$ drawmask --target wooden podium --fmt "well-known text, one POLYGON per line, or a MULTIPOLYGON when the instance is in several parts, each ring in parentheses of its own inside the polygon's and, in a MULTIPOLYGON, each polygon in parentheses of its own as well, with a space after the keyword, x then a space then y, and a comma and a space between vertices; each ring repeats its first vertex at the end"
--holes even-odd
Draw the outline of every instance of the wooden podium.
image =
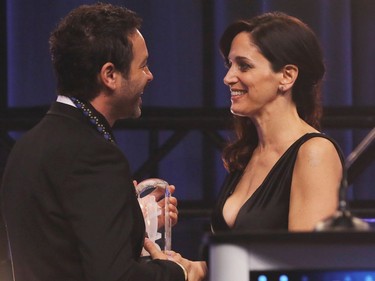
POLYGON ((216 281, 347 281, 375 281, 375 232, 323 232, 293 233, 287 232, 214 234, 208 237, 208 247, 209 281, 216 281))

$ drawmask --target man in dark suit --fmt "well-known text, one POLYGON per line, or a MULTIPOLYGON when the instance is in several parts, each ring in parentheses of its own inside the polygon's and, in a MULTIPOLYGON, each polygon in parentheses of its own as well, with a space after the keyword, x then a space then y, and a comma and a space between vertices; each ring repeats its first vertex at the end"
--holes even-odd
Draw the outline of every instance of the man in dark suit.
POLYGON ((116 120, 123 118, 138 118, 141 114, 141 96, 145 87, 154 77, 147 66, 148 51, 140 30, 141 20, 133 11, 108 4, 82 5, 63 19, 50 37, 50 48, 57 81, 58 98, 38 125, 24 135, 17 143, 9 156, 2 183, 2 206, 9 239, 15 281, 120 281, 137 280, 184 281, 189 275, 189 280, 199 280, 201 276, 194 263, 184 259, 179 260, 183 265, 169 260, 147 240, 144 247, 152 253, 153 260, 147 263, 138 262, 144 244, 145 228, 141 211, 136 196, 127 159, 116 145, 111 129, 116 120))

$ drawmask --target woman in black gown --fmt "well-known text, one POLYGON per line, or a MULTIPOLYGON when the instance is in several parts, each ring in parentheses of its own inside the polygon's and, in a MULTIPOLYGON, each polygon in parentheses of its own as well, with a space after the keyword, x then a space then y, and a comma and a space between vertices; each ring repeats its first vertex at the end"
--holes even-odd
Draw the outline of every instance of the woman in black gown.
MULTIPOLYGON (((319 131, 319 121, 322 107, 320 101, 320 87, 325 70, 321 48, 315 35, 309 27, 296 18, 277 12, 264 14, 249 20, 235 22, 226 29, 220 43, 221 51, 229 69, 223 82, 230 87, 231 111, 234 116, 235 140, 227 145, 223 153, 224 164, 229 173, 220 194, 212 216, 212 232, 227 231, 261 231, 274 230, 297 231, 312 231, 316 223, 335 212, 338 202, 338 191, 343 171, 343 158, 340 148, 333 140, 319 131)), ((172 252, 172 256, 177 262, 185 261, 179 254, 172 252)), ((205 262, 201 262, 202 269, 206 267, 205 262)))
POLYGON ((325 70, 322 53, 318 40, 312 30, 298 19, 282 13, 275 12, 265 14, 246 21, 238 21, 228 27, 221 38, 220 49, 229 69, 223 81, 230 88, 231 110, 234 116, 236 139, 225 148, 223 155, 224 164, 229 173, 220 194, 212 219, 212 228, 214 232, 232 230, 273 230, 312 231, 317 222, 334 213, 338 203, 338 190, 343 170, 343 158, 340 149, 334 141, 318 131, 321 112, 320 87, 325 70))

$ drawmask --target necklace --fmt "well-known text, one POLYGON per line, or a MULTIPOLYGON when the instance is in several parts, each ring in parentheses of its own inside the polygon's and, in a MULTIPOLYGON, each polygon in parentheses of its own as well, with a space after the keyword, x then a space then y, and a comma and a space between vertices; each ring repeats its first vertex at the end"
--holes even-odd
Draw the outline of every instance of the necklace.
POLYGON ((115 143, 114 138, 111 132, 106 128, 108 127, 101 123, 99 119, 89 107, 89 106, 80 100, 74 97, 69 97, 76 106, 77 108, 81 110, 84 115, 88 118, 90 122, 96 129, 106 140, 110 142, 115 143))

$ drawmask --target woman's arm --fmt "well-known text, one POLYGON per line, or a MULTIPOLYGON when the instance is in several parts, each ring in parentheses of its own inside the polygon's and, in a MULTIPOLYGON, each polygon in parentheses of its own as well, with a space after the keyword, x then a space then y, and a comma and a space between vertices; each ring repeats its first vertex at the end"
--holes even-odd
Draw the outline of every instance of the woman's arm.
POLYGON ((338 152, 332 142, 325 138, 317 137, 311 139, 302 145, 298 153, 293 173, 290 199, 289 222, 289 231, 312 231, 318 222, 333 214, 337 208, 338 202, 338 191, 342 177, 343 169, 338 152))

